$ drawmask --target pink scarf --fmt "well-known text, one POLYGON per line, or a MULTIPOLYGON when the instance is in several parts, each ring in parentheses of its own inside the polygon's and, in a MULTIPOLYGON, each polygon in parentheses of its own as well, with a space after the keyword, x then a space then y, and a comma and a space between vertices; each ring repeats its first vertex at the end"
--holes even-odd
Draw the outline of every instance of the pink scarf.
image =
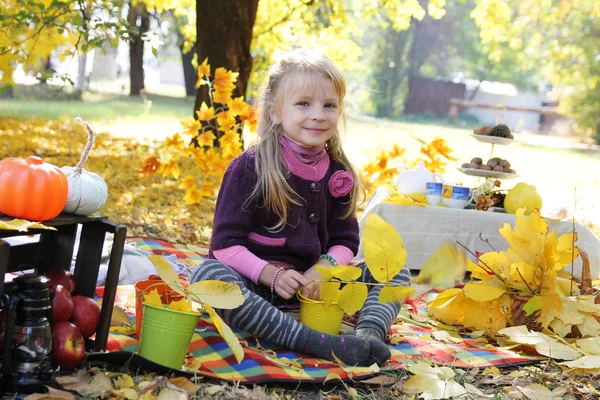
POLYGON ((303 163, 309 165, 314 166, 325 156, 326 152, 325 148, 325 144, 320 145, 312 147, 305 147, 288 137, 282 134, 280 141, 282 147, 289 151, 299 160, 303 163))

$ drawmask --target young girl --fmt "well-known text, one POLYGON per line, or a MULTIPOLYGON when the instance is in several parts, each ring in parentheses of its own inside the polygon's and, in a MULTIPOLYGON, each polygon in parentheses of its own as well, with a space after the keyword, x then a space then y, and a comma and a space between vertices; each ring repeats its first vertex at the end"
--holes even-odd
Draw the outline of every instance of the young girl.
MULTIPOLYGON (((229 325, 288 348, 330 360, 333 353, 346 364, 355 365, 383 364, 391 355, 384 341, 388 330, 399 312, 400 304, 381 304, 378 300, 380 286, 370 286, 368 298, 359 316, 354 335, 342 336, 324 334, 304 326, 275 307, 293 298, 299 290, 308 298, 319 299, 319 283, 310 283, 322 277, 314 270, 317 264, 330 266, 348 264, 358 251, 359 231, 355 210, 359 189, 357 174, 342 150, 338 124, 340 118, 344 119, 343 102, 346 90, 343 76, 328 58, 312 51, 296 50, 286 55, 271 68, 262 103, 257 144, 232 161, 225 173, 217 200, 209 256, 191 275, 190 281, 217 280, 238 284, 246 296, 244 304, 234 310, 219 310, 219 314, 229 325)), ((410 272, 405 267, 392 282, 397 285, 410 285, 410 272)), ((376 282, 363 262, 362 282, 376 282)))

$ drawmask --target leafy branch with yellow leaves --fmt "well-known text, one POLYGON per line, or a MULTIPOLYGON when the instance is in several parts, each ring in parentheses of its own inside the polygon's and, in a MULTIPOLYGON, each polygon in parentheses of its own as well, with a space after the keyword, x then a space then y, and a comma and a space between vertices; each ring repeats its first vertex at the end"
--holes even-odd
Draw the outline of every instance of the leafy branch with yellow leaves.
POLYGON ((494 334, 507 326, 527 324, 523 317, 529 317, 531 329, 549 328, 558 336, 598 336, 600 329, 600 306, 594 303, 594 296, 581 294, 571 275, 564 269, 580 255, 580 249, 574 245, 578 238, 575 231, 558 236, 556 231, 549 232, 547 223, 536 209, 527 217, 524 209, 518 209, 514 228, 507 223, 498 231, 510 245, 507 251, 497 251, 485 253, 479 256, 476 265, 467 259, 467 269, 471 274, 472 281, 461 288, 452 288, 441 293, 428 306, 428 313, 444 323, 461 325, 471 329, 494 334))
MULTIPOLYGON (((238 285, 226 282, 211 280, 201 281, 185 286, 181 283, 177 274, 166 260, 160 256, 150 256, 149 259, 153 264, 161 279, 175 291, 185 297, 180 301, 175 303, 171 308, 180 311, 188 312, 192 310, 191 300, 199 303, 203 311, 207 312, 216 329, 226 342, 231 349, 239 364, 244 358, 244 351, 237 337, 230 328, 215 311, 214 308, 225 309, 233 309, 239 307, 245 301, 245 297, 238 285)), ((157 303, 157 305, 162 306, 162 302, 156 293, 155 295, 145 296, 144 301, 150 304, 157 303)))
POLYGON ((189 117, 180 122, 184 130, 168 138, 158 150, 159 154, 146 159, 141 170, 144 174, 160 173, 164 179, 174 179, 179 182, 178 188, 185 191, 184 200, 187 205, 194 205, 215 198, 224 173, 228 165, 243 149, 241 134, 246 128, 254 132, 257 126, 256 110, 244 101, 243 97, 232 98, 238 74, 221 67, 215 69, 213 78, 211 78, 211 68, 206 58, 198 68, 198 76, 197 87, 204 85, 208 86, 209 104, 202 103, 200 109, 196 111, 196 118, 189 117))
POLYGON ((363 235, 365 262, 372 276, 379 283, 361 282, 354 281, 362 276, 362 269, 356 266, 344 265, 332 267, 322 266, 317 266, 316 269, 322 277, 314 282, 321 282, 320 291, 320 300, 324 302, 335 303, 347 314, 352 315, 363 307, 368 295, 368 286, 382 286, 378 300, 382 303, 400 302, 414 293, 414 287, 393 285, 389 282, 399 273, 406 263, 407 253, 401 237, 393 227, 377 214, 369 214, 366 218, 363 235))
MULTIPOLYGON (((391 150, 383 150, 376 156, 375 160, 363 166, 363 184, 367 193, 372 193, 376 187, 383 186, 392 187, 395 179, 398 174, 397 167, 393 161, 405 155, 407 149, 394 144, 391 150)), ((452 151, 443 138, 436 137, 429 142, 412 137, 422 144, 417 155, 411 160, 405 161, 405 167, 410 168, 416 166, 419 161, 423 161, 426 168, 432 172, 436 172, 443 173, 448 162, 457 160, 451 155, 452 151)))

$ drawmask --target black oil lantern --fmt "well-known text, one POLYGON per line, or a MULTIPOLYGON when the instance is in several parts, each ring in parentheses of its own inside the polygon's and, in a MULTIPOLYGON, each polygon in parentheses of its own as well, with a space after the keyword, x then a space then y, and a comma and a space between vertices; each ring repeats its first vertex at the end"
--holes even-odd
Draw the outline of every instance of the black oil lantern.
POLYGON ((26 394, 46 391, 44 386, 52 382, 53 372, 51 366, 52 338, 51 319, 51 300, 49 290, 38 276, 34 274, 27 274, 16 278, 13 282, 15 287, 10 296, 4 295, 2 308, 6 315, 6 323, 2 363, 1 391, 13 393, 26 394))

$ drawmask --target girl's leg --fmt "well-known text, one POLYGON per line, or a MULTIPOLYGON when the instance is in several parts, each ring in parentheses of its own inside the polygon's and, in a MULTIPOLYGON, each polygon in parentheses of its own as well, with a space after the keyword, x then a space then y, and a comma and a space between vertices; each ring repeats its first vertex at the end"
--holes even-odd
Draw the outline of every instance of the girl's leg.
MULTIPOLYGON (((378 299, 382 286, 369 286, 369 292, 365 304, 361 310, 355 330, 370 330, 382 340, 384 341, 391 326, 395 321, 400 310, 402 303, 392 303, 382 304, 378 299)), ((411 276, 410 271, 406 266, 389 282, 395 286, 410 286, 411 282, 411 276)), ((365 262, 358 265, 364 270, 361 281, 367 283, 378 283, 371 274, 365 262)))
POLYGON ((278 309, 254 291, 265 296, 270 296, 270 291, 266 288, 255 284, 232 269, 216 260, 206 260, 192 272, 190 279, 191 283, 203 280, 216 280, 238 284, 246 297, 245 303, 235 309, 229 310, 219 309, 215 311, 231 326, 248 332, 259 338, 264 339, 293 350, 310 354, 325 359, 332 360, 332 352, 345 363, 351 365, 365 365, 369 356, 370 346, 365 339, 358 337, 339 336, 325 334, 311 329, 294 320, 278 309))
MULTIPOLYGON (((396 319, 401 307, 402 303, 392 303, 382 304, 378 299, 382 286, 369 286, 369 291, 366 302, 360 312, 357 324, 354 333, 357 337, 361 337, 367 340, 370 346, 370 353, 367 363, 376 363, 381 366, 391 357, 391 353, 388 347, 384 342, 388 332, 391 326, 396 319)), ((390 281, 394 285, 409 286, 411 282, 411 277, 409 269, 404 267, 397 276, 390 281)), ((377 282, 372 276, 366 264, 364 262, 358 265, 363 269, 362 282, 371 283, 377 282)))

